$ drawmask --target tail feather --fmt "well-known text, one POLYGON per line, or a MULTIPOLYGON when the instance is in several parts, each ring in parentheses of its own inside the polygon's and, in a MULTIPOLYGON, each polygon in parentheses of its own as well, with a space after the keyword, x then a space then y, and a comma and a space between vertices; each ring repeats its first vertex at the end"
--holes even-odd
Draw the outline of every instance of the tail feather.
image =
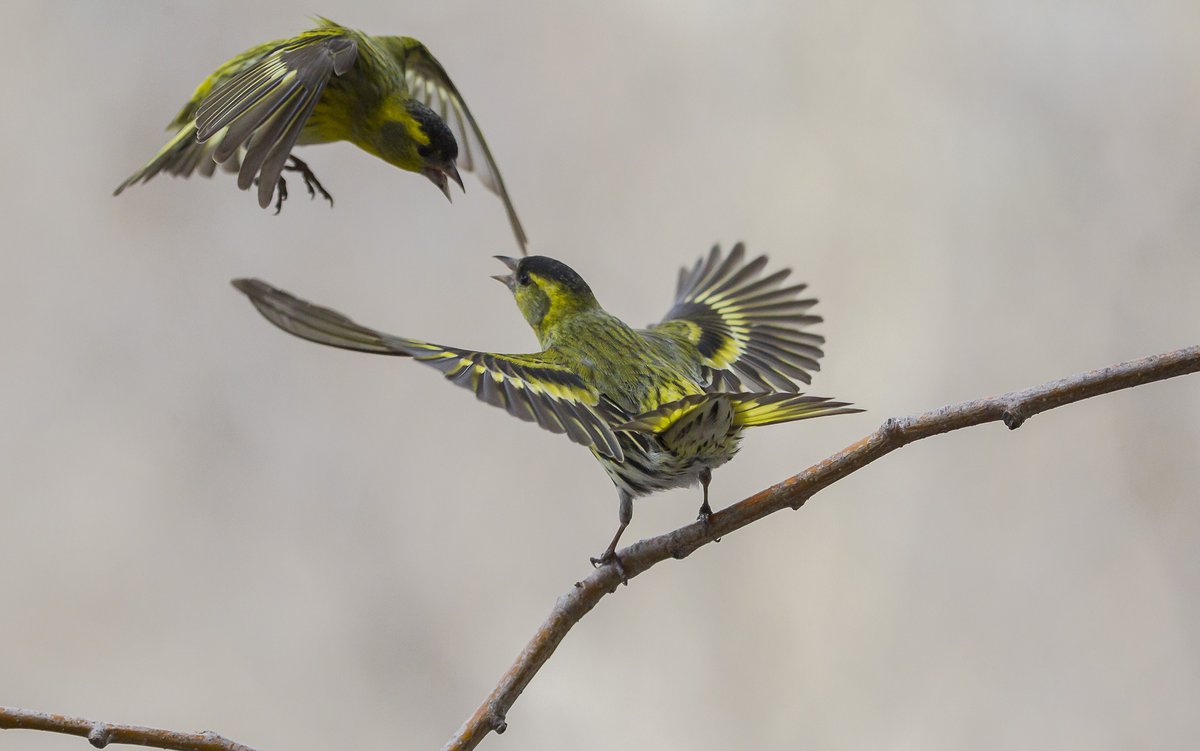
POLYGON ((788 393, 738 395, 734 400, 735 424, 743 427, 762 426, 811 418, 844 414, 858 413, 865 410, 852 407, 850 403, 830 400, 831 398, 788 393))
POLYGON ((654 433, 662 433, 694 411, 705 408, 714 401, 727 400, 733 408, 735 427, 755 427, 825 416, 857 413, 865 410, 852 407, 851 403, 834 401, 827 397, 808 396, 804 394, 772 392, 768 393, 715 393, 693 394, 638 415, 626 422, 615 427, 615 431, 654 433))
MULTIPOLYGON (((136 183, 148 181, 156 175, 163 172, 179 177, 187 177, 197 171, 201 176, 208 177, 213 175, 218 164, 213 157, 222 139, 223 133, 219 133, 203 143, 196 140, 196 125, 193 121, 183 126, 179 131, 152 159, 128 178, 115 189, 113 195, 119 195, 128 187, 136 183)), ((240 151, 221 164, 226 171, 236 172, 240 165, 240 151)))

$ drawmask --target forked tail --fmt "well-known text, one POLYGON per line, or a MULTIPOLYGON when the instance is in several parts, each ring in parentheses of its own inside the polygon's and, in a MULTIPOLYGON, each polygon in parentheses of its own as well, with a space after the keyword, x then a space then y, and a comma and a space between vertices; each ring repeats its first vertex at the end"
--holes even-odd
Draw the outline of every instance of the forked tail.
POLYGON ((762 426, 818 417, 863 412, 845 402, 833 401, 829 398, 790 393, 708 393, 691 395, 641 414, 613 429, 619 431, 661 433, 691 413, 707 408, 715 401, 726 400, 732 405, 734 426, 742 427, 762 426))

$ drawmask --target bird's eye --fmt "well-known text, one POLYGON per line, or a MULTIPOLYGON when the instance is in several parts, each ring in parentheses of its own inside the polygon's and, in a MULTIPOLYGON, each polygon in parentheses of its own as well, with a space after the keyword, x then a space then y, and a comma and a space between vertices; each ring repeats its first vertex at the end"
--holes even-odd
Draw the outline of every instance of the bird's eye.
POLYGON ((531 280, 528 270, 522 270, 518 272, 516 279, 518 283, 523 286, 528 285, 531 280))

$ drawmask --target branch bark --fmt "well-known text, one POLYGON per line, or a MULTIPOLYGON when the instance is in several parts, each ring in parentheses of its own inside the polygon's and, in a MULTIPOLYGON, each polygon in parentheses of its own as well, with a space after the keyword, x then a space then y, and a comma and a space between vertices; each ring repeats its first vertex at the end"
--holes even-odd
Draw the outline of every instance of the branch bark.
POLYGON ((100 722, 79 718, 7 707, 0 707, 0 729, 27 729, 83 736, 96 748, 103 748, 110 743, 138 745, 178 751, 255 751, 250 747, 227 739, 210 731, 188 733, 147 727, 100 722))
MULTIPOLYGON (((708 528, 698 522, 659 536, 638 542, 618 552, 627 577, 631 579, 668 558, 682 559, 700 547, 780 510, 800 508, 810 497, 835 482, 895 450, 920 439, 989 422, 1002 421, 1013 430, 1038 413, 1085 399, 1142 384, 1200 371, 1200 345, 1075 375, 1023 390, 947 406, 914 416, 887 419, 878 430, 804 471, 710 516, 708 528)), ((442 751, 465 751, 475 748, 490 731, 505 732, 507 712, 572 627, 621 582, 612 564, 597 570, 556 601, 554 608, 485 701, 445 745, 442 751)))
MULTIPOLYGON (((697 522, 663 535, 637 542, 619 552, 627 578, 633 578, 668 558, 682 559, 704 545, 784 508, 798 509, 817 492, 900 447, 927 437, 989 422, 1003 421, 1011 430, 1021 426, 1027 419, 1047 410, 1106 393, 1200 371, 1200 346, 1194 346, 1064 378, 1028 389, 943 407, 914 416, 887 419, 878 430, 808 469, 712 515, 707 527, 697 522)), ((484 702, 445 745, 442 751, 466 751, 474 748, 491 732, 504 733, 507 712, 571 629, 606 595, 614 591, 621 581, 612 564, 598 569, 557 600, 550 614, 484 702)), ((0 706, 0 729, 30 729, 84 736, 99 749, 110 743, 142 745, 177 751, 255 751, 211 732, 185 733, 146 727, 112 724, 0 706)))

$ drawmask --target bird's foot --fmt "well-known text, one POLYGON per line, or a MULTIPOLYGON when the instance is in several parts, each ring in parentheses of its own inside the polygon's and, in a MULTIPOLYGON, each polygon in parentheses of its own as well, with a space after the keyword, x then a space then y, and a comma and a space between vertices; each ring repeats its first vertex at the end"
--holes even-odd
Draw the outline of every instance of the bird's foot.
MULTIPOLYGON (((702 524, 706 535, 709 533, 711 525, 710 524, 710 520, 713 512, 706 499, 700 508, 697 518, 702 524)), ((715 537, 713 541, 719 543, 722 539, 719 537, 715 537)))
POLYGON ((290 163, 284 166, 285 170, 299 173, 304 181, 307 190, 310 196, 310 199, 314 199, 318 193, 329 202, 332 208, 334 202, 333 197, 323 186, 305 162, 293 156, 289 156, 290 163))
POLYGON ((628 579, 620 558, 611 547, 600 556, 588 558, 593 566, 597 568, 611 564, 614 568, 619 577, 622 584, 628 585, 628 579))
POLYGON ((288 193, 286 181, 282 176, 278 178, 277 187, 277 195, 274 214, 277 215, 280 213, 283 202, 287 200, 288 193))

